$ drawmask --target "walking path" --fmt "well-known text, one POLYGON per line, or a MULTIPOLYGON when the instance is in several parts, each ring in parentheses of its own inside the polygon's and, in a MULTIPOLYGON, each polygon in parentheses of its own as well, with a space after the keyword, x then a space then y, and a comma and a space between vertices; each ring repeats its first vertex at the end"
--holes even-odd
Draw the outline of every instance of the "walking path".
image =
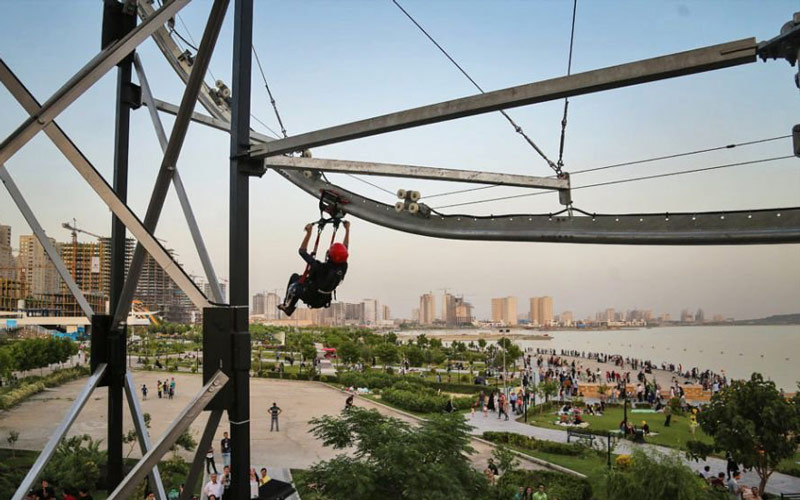
MULTIPOLYGON (((488 417, 478 414, 471 418, 466 414, 467 422, 474 427, 472 433, 477 436, 486 431, 511 432, 533 437, 537 439, 567 443, 567 432, 530 425, 511 419, 507 421, 497 418, 496 414, 490 412, 488 417)), ((696 462, 687 460, 681 451, 665 447, 647 444, 637 444, 621 438, 613 451, 618 454, 631 454, 635 448, 643 449, 647 454, 670 454, 679 453, 681 458, 689 467, 698 472, 702 471, 705 465, 710 465, 712 474, 726 470, 726 460, 711 457, 704 461, 696 462)), ((771 494, 792 493, 800 493, 800 478, 776 472, 770 478, 767 484, 766 491, 771 494)), ((758 486, 760 481, 758 475, 752 471, 742 474, 742 483, 751 486, 758 486)))

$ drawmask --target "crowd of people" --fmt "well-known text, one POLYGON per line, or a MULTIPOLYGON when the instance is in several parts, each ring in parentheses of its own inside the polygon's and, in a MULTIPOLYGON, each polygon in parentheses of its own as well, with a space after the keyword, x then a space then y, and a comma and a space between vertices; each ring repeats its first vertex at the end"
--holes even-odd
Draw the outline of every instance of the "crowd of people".
MULTIPOLYGON (((162 381, 158 379, 156 386, 158 399, 174 399, 176 384, 174 377, 171 377, 171 379, 162 381)), ((146 384, 142 384, 141 388, 140 388, 143 400, 147 400, 149 389, 146 384)))

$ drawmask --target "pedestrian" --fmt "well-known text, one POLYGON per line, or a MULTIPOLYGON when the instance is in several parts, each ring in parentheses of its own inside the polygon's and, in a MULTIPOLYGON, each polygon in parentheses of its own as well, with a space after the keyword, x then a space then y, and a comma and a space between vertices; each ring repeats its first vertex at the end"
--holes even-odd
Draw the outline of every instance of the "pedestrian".
POLYGON ((741 479, 741 474, 739 470, 736 470, 728 481, 727 485, 729 497, 733 500, 738 500, 741 498, 743 489, 739 484, 739 480, 741 479))
POLYGON ((215 469, 215 472, 210 475, 210 480, 203 488, 203 492, 208 498, 210 500, 213 495, 217 499, 221 498, 223 491, 223 486, 218 482, 217 477, 217 473, 215 469))
POLYGON ((230 466, 226 465, 223 469, 223 473, 220 482, 223 487, 222 499, 229 498, 229 493, 231 482, 231 475, 230 466))
POLYGON ((174 396, 175 390, 176 385, 174 377, 172 377, 170 383, 170 400, 174 396))
POLYGON ((157 390, 158 398, 161 399, 162 397, 162 384, 160 380, 158 380, 157 383, 157 390))
POLYGON ((493 476, 498 476, 499 474, 499 469, 492 458, 489 458, 487 468, 492 471, 493 476))
POLYGON ((210 446, 206 454, 205 460, 206 464, 206 472, 210 474, 213 467, 213 469, 215 476, 218 472, 215 465, 214 456, 214 451, 213 446, 210 446))
POLYGON ((221 441, 221 456, 222 454, 223 467, 229 466, 231 462, 231 440, 229 439, 228 432, 223 432, 223 438, 221 441))
POLYGON ((532 500, 547 500, 548 496, 545 491, 545 485, 540 483, 536 492, 534 492, 532 496, 532 500))
POLYGON ((671 408, 669 404, 668 403, 665 407, 663 412, 665 416, 665 420, 664 427, 670 427, 671 418, 672 416, 672 412, 671 408))
POLYGON ((259 485, 258 474, 254 468, 250 468, 249 476, 250 494, 250 499, 259 499, 259 485))
POLYGON ((142 394, 143 400, 146 400, 147 398, 148 389, 146 385, 147 384, 142 384, 141 390, 142 394))
POLYGON ((727 478, 730 480, 733 474, 739 471, 739 467, 737 463, 734 459, 730 451, 726 452, 726 466, 727 478))
POLYGON ((37 490, 34 494, 41 500, 56 500, 55 489, 50 485, 48 481, 43 479, 41 482, 41 488, 37 490))
POLYGON ((278 416, 282 411, 274 401, 273 404, 268 410, 268 414, 269 413, 271 417, 271 421, 270 432, 274 430, 279 432, 279 425, 278 416))

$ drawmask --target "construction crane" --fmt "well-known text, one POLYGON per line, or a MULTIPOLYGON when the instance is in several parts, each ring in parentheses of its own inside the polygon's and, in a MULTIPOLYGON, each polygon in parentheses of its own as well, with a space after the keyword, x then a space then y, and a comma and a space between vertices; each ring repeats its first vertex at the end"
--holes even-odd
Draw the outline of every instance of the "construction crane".
POLYGON ((62 223, 62 227, 71 231, 72 236, 73 244, 77 244, 77 234, 78 232, 93 236, 99 239, 103 238, 103 237, 94 233, 81 229, 77 227, 77 222, 75 218, 72 219, 72 225, 68 222, 62 223))

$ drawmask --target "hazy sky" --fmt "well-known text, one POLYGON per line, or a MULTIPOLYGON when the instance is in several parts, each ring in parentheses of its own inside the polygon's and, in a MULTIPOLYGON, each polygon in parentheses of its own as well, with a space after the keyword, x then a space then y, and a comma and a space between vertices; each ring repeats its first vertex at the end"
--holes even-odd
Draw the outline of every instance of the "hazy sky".
MULTIPOLYGON (((444 288, 467 296, 481 318, 489 315, 491 297, 517 295, 522 310, 530 296, 553 295, 557 313, 570 308, 579 318, 607 307, 677 313, 685 307, 742 318, 800 311, 800 245, 691 247, 646 247, 449 241, 404 234, 354 219, 349 273, 337 296, 347 302, 374 296, 391 307, 394 317, 408 317, 423 292, 444 288)), ((256 1, 255 43, 290 135, 361 118, 473 94, 472 87, 390 1, 256 1)), ((565 158, 567 171, 787 134, 800 119, 800 97, 793 81, 794 69, 784 61, 771 61, 571 99, 565 158)), ((577 72, 753 36, 760 40, 772 38, 797 9, 797 2, 578 1, 573 69, 577 72)), ((572 1, 406 1, 402 3, 486 89, 499 89, 565 74, 572 1)), ((594 212, 673 212, 798 206, 800 202, 800 160, 791 160, 574 192, 575 206, 594 212)), ((550 169, 498 114, 494 113, 316 149, 315 156, 542 175, 550 169)), ((16 1, 4 2, 0 25, 0 55, 40 100, 44 101, 100 49, 101 1, 16 1)), ((251 291, 282 289, 289 274, 303 268, 297 252, 303 224, 318 217, 315 200, 271 172, 251 182, 251 291)), ((7 164, 48 233, 62 242, 70 239, 60 223, 75 218, 81 228, 110 235, 110 213, 41 133, 7 164)), ((179 166, 219 276, 228 276, 228 135, 195 125, 190 130, 179 166)), ((56 120, 106 177, 111 179, 115 77, 112 71, 56 120)), ((577 176, 573 185, 791 154, 791 141, 784 141, 577 176)), ((145 108, 133 113, 129 203, 142 218, 162 156, 145 108)), ((551 157, 557 157, 562 102, 511 109, 510 114, 551 157)), ((167 240, 190 272, 202 272, 177 202, 171 192, 156 235, 167 240)), ((183 86, 150 40, 139 49, 156 97, 178 104, 183 86)), ((476 214, 558 211, 556 194, 456 208, 476 214)), ((231 11, 210 68, 215 77, 230 82, 231 11)), ((0 89, 0 137, 11 133, 26 115, 5 89, 0 89)), ((430 182, 368 178, 387 189, 410 188, 433 194, 470 186, 430 182)), ((211 2, 196 0, 180 13, 191 34, 199 40, 211 2)), ((5 190, 0 190, 0 223, 13 225, 14 237, 30 231, 5 190)), ((258 72, 253 73, 253 113, 278 130, 258 72)), ((519 189, 499 188, 431 200, 433 206, 524 192, 519 189)), ((339 174, 329 178, 378 200, 394 203, 393 196, 339 174)))

